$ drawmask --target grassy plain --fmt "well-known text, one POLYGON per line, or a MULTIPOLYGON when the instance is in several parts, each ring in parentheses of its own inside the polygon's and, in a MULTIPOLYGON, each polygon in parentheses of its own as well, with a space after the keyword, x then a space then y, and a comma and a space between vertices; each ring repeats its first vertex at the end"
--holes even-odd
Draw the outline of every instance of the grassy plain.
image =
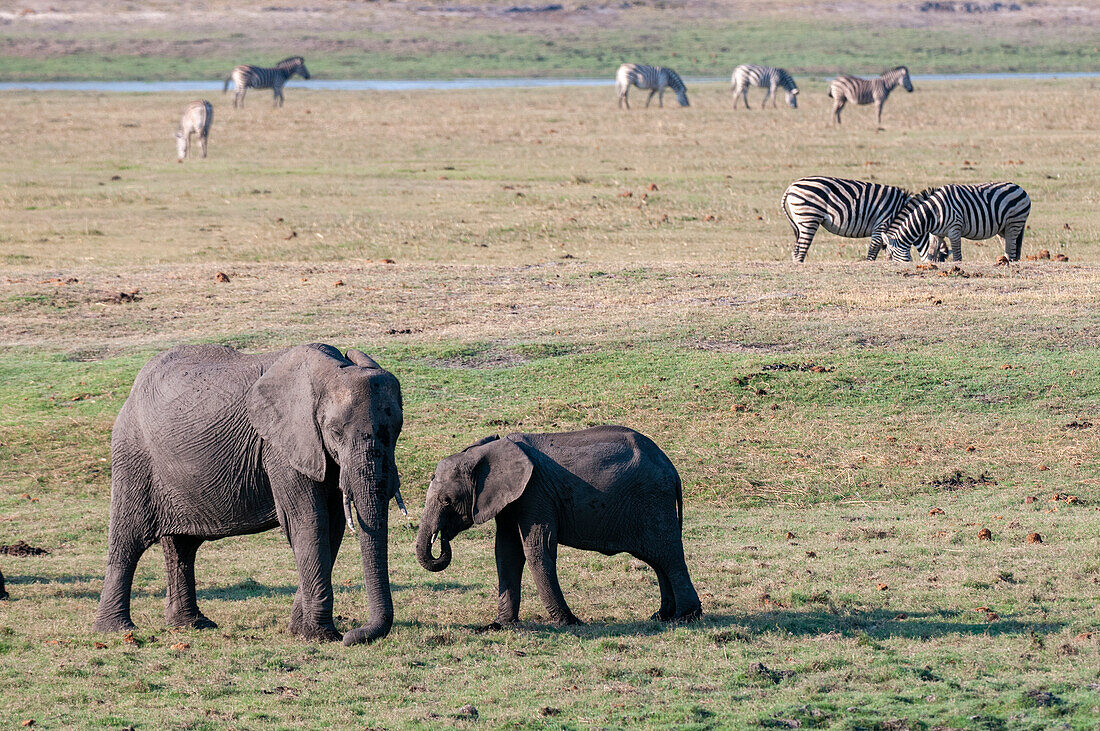
POLYGON ((263 7, 240 1, 179 4, 148 0, 115 4, 107 14, 103 2, 73 0, 60 8, 47 0, 22 0, 17 4, 0 2, 0 80, 173 79, 221 79, 238 63, 271 63, 292 53, 302 54, 318 78, 435 78, 493 76, 610 76, 622 61, 660 62, 688 75, 728 76, 738 62, 771 63, 805 73, 874 72, 906 62, 918 73, 996 71, 1100 71, 1100 50, 1096 45, 1100 8, 1070 0, 1022 3, 990 13, 991 3, 939 3, 939 10, 924 8, 929 3, 868 0, 840 3, 719 1, 663 2, 592 0, 581 2, 518 4, 510 0, 343 3, 287 2, 263 7), (965 12, 967 4, 987 8, 982 12, 965 12))
MULTIPOLYGON (((881 132, 865 108, 848 108, 842 129, 829 127, 822 87, 807 85, 800 110, 731 112, 719 86, 692 88, 693 107, 616 112, 609 89, 434 94, 327 94, 291 88, 282 111, 257 94, 238 112, 217 99, 210 159, 175 164, 171 136, 184 96, 7 94, 0 132, 0 251, 0 544, 23 539, 51 555, 0 558, 14 601, 0 604, 0 723, 113 728, 532 727, 1090 728, 1100 710, 1100 438, 1100 261, 1094 81, 1043 85, 928 84, 890 99, 881 132), (209 544, 200 551, 200 600, 220 630, 182 633, 162 627, 163 575, 158 548, 148 553, 135 584, 136 645, 89 632, 105 559, 109 429, 136 372, 151 354, 179 342, 215 341, 260 350, 311 339, 365 348, 401 378, 406 396, 406 428, 398 456, 411 520, 392 514, 391 551, 397 622, 389 639, 367 649, 303 645, 282 632, 296 581, 291 554, 277 532, 209 544), (643 620, 658 602, 654 576, 623 558, 564 550, 561 583, 584 628, 550 629, 529 581, 519 631, 477 635, 495 600, 491 528, 457 538, 454 565, 439 576, 418 569, 411 547, 424 488, 436 460, 488 433, 575 428, 602 422, 627 423, 653 436, 685 477, 687 557, 708 616, 699 624, 670 628, 643 620), (777 199, 790 179, 818 171, 913 185, 1006 178, 1022 183, 1035 201, 1024 253, 1065 253, 1070 259, 994 267, 996 243, 966 244, 958 272, 858 262, 865 243, 820 235, 805 266, 789 264, 790 233, 777 199)), ((339 560, 336 608, 344 629, 366 618, 356 560, 339 560)))

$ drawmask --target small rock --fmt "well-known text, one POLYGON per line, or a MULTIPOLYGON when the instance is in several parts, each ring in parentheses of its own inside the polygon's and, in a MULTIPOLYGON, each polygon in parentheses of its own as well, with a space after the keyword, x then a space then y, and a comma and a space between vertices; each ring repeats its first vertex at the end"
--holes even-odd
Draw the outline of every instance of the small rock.
POLYGON ((884 591, 888 590, 889 586, 885 583, 878 583, 876 588, 880 591, 884 591))
POLYGON ((704 221, 711 222, 716 220, 716 216, 712 214, 706 214, 703 219, 704 221))
POLYGON ((336 280, 333 285, 335 287, 340 287, 345 286, 345 284, 343 280, 336 280))
POLYGON ((458 710, 459 717, 460 716, 476 719, 479 715, 477 710, 473 704, 466 704, 458 710))
POLYGON ((650 191, 658 191, 659 189, 656 183, 651 183, 648 185, 647 189, 650 191))
POLYGON ((229 283, 230 281, 228 275, 223 272, 219 272, 215 276, 215 281, 222 283, 229 283))
POLYGON ((940 508, 936 507, 929 511, 929 516, 940 515, 944 515, 945 511, 940 508))
POLYGON ((539 717, 543 718, 548 717, 556 716, 560 714, 561 710, 559 708, 546 706, 539 709, 537 713, 539 717))
POLYGON ((623 198, 629 198, 633 197, 633 192, 631 191, 624 191, 620 193, 619 192, 618 197, 623 198))
POLYGON ((1040 534, 1036 532, 1031 532, 1026 537, 1026 542, 1029 544, 1040 544, 1044 542, 1040 534))
POLYGON ((1024 499, 1025 504, 1031 504, 1035 502, 1036 502, 1037 498, 1034 496, 1028 496, 1024 499))
POLYGON ((978 540, 988 541, 992 541, 992 535, 991 531, 987 528, 983 528, 977 533, 978 540))
POLYGON ((1068 262, 1070 258, 1064 254, 1059 253, 1054 256, 1052 260, 1059 262, 1068 262))
POLYGON ((1002 255, 997 258, 995 265, 997 267, 1008 266, 1009 260, 1006 255, 1002 255))
POLYGON ((786 540, 792 540, 796 538, 795 534, 792 532, 788 531, 785 536, 786 540))

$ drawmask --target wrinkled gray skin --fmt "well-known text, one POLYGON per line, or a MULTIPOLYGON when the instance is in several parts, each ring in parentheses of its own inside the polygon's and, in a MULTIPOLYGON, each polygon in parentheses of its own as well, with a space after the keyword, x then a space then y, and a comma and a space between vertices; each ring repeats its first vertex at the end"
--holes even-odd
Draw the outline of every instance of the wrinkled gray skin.
POLYGON ((450 540, 470 526, 496 518, 495 551, 499 583, 498 614, 489 627, 495 629, 518 620, 523 564, 529 563, 539 594, 553 622, 558 625, 580 624, 563 597, 555 568, 558 544, 612 555, 624 551, 652 566, 660 584, 661 604, 653 619, 686 621, 701 617, 700 603, 686 567, 682 539, 682 495, 680 478, 667 456, 646 436, 622 426, 602 426, 575 432, 548 434, 510 434, 506 438, 488 437, 439 463, 427 493, 416 544, 417 559, 428 571, 441 571, 451 563, 450 540), (432 555, 436 534, 441 542, 439 558, 432 555))
POLYGON ((205 541, 282 527, 294 553, 300 579, 287 629, 307 639, 334 640, 342 638, 333 622, 331 572, 343 535, 344 525, 356 515, 371 622, 342 636, 347 645, 384 638, 394 621, 387 562, 388 501, 400 495, 394 448, 403 423, 399 381, 360 351, 348 350, 346 357, 329 345, 310 344, 270 353, 247 355, 227 347, 208 345, 176 347, 156 357, 141 370, 115 424, 112 442, 112 483, 107 570, 94 629, 101 631, 131 630, 130 593, 135 568, 142 553, 157 540, 163 545, 168 581, 165 618, 170 626, 215 627, 196 604, 194 565, 196 550, 205 541))

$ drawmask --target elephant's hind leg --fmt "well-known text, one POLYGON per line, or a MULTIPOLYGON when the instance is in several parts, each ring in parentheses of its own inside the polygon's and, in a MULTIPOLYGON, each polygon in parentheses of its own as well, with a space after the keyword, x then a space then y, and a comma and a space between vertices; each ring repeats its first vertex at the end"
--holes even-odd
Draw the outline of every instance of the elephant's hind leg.
POLYGON ((690 577, 683 554, 682 544, 673 556, 667 557, 661 564, 664 572, 667 576, 671 591, 675 599, 675 610, 669 620, 683 622, 696 620, 702 616, 701 603, 690 577))
POLYGON ((167 588, 165 618, 167 625, 173 627, 192 627, 198 629, 216 628, 217 624, 202 614, 197 605, 194 569, 195 557, 199 546, 203 543, 203 539, 187 536, 164 536, 160 540, 164 555, 167 578, 167 588))
POLYGON ((658 611, 652 614, 650 618, 654 620, 669 621, 675 617, 676 602, 670 579, 661 562, 654 560, 650 556, 634 553, 634 557, 648 564, 654 571, 658 580, 661 602, 658 611))
POLYGON ((130 612, 131 591, 134 574, 140 557, 153 542, 142 537, 137 529, 132 525, 120 526, 115 525, 110 528, 108 560, 104 582, 96 618, 93 627, 95 631, 110 632, 135 629, 130 612))

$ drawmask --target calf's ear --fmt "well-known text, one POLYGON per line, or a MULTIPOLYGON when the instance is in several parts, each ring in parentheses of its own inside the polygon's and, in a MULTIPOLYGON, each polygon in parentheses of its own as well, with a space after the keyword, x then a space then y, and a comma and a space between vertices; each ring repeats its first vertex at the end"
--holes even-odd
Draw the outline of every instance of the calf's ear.
POLYGON ((523 450, 512 441, 498 439, 469 450, 470 456, 476 460, 473 470, 474 497, 472 518, 475 524, 481 524, 493 518, 502 510, 521 496, 530 482, 535 466, 523 450))

